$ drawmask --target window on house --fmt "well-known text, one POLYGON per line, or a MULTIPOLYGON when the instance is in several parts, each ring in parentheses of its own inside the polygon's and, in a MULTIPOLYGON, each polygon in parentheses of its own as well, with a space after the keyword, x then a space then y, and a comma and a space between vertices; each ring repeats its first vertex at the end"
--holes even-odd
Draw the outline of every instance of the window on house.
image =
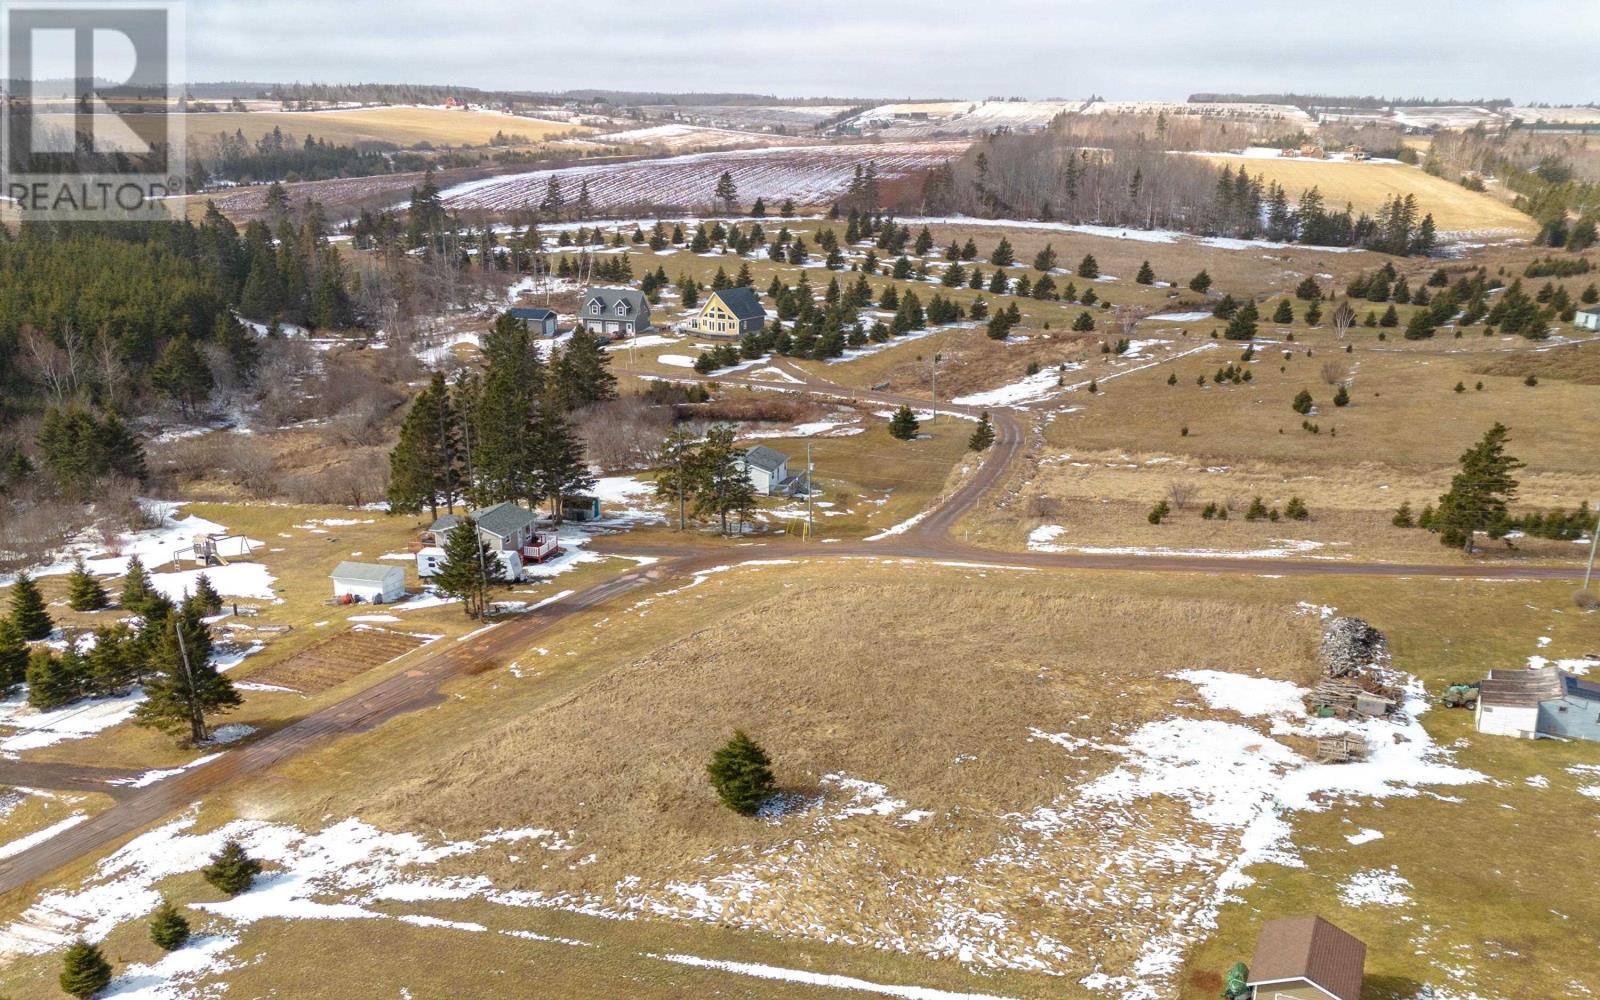
POLYGON ((622 302, 618 302, 615 306, 615 311, 617 315, 621 316, 626 314, 627 310, 626 304, 622 302))
POLYGON ((590 308, 591 314, 599 315, 602 309, 602 308, 600 303, 598 301, 591 303, 590 308))

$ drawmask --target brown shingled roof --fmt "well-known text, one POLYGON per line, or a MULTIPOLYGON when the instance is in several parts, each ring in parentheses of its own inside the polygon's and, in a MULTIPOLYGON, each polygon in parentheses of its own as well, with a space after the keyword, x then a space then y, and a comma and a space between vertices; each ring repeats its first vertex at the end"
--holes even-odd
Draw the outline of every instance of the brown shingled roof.
POLYGON ((1498 707, 1536 707, 1540 702, 1564 697, 1565 689, 1562 671, 1554 667, 1534 669, 1492 670, 1480 687, 1480 704, 1498 707))
POLYGON ((1320 917, 1306 916, 1268 921, 1263 925, 1250 967, 1249 983, 1253 985, 1304 979, 1322 988, 1341 1000, 1359 1000, 1363 981, 1365 946, 1360 940, 1320 917))

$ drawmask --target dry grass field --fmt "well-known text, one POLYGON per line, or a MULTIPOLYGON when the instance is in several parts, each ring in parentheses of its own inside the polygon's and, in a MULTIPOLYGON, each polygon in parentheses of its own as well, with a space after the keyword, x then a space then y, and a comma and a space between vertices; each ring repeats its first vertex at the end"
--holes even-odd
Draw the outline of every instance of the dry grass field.
POLYGON ((276 128, 301 140, 307 135, 345 146, 361 142, 390 142, 406 148, 422 143, 440 146, 486 145, 498 132, 521 135, 536 143, 553 135, 589 132, 585 127, 484 111, 448 111, 436 108, 410 107, 384 107, 354 110, 294 112, 200 113, 187 115, 184 123, 191 142, 208 139, 219 133, 241 131, 252 141, 276 128))
POLYGON ((1398 163, 1350 162, 1292 158, 1251 158, 1208 156, 1215 163, 1247 168, 1251 176, 1282 184, 1292 202, 1312 186, 1318 187, 1330 207, 1342 207, 1347 201, 1358 211, 1376 212, 1387 198, 1415 194, 1421 212, 1431 212, 1441 233, 1470 234, 1507 237, 1531 235, 1537 227, 1529 217, 1487 193, 1472 192, 1454 182, 1429 175, 1418 168, 1398 163))
MULTIPOLYGON (((1596 857, 1592 814, 1578 790, 1582 748, 1474 737, 1468 716, 1436 709, 1423 717, 1441 760, 1491 780, 1374 800, 1350 793, 1286 815, 1294 848, 1251 867, 1209 924, 1192 900, 1211 891, 1238 846, 1238 829, 1212 825, 1179 790, 1098 809, 1091 825, 1056 821, 1082 791, 1130 767, 1119 748, 1145 724, 1170 719, 1252 721, 1202 706, 1176 670, 1203 669, 1306 682, 1318 617, 1295 608, 1300 601, 1366 617, 1393 636, 1396 668, 1419 675, 1432 691, 1465 672, 1516 664, 1532 653, 1572 657, 1597 639, 1593 617, 1572 615, 1565 585, 1336 579, 1304 580, 1023 572, 876 563, 810 562, 739 567, 674 592, 632 597, 561 626, 504 669, 461 680, 444 704, 305 756, 205 807, 196 831, 241 817, 317 830, 354 814, 384 829, 479 846, 381 877, 319 878, 316 900, 363 905, 369 919, 267 917, 244 925, 192 909, 198 931, 237 937, 226 974, 232 993, 358 994, 570 996, 614 988, 639 997, 832 995, 825 988, 669 960, 742 962, 989 995, 1091 997, 1083 977, 1124 972, 1131 957, 1179 927, 1183 960, 1154 996, 1212 997, 1219 971, 1248 953, 1262 918, 1318 911, 1367 938, 1371 996, 1410 1000, 1425 984, 1497 995, 1509 968, 1534 996, 1574 995, 1595 985, 1586 957, 1600 913, 1581 885, 1596 857), (781 786, 803 800, 778 820, 743 820, 718 806, 702 778, 705 757, 733 726, 744 726, 771 750, 781 786), (1351 894, 1373 871, 1399 874, 1400 902, 1372 903, 1351 894), (1554 870, 1531 860, 1555 842, 1573 863, 1554 870), (1028 954, 1065 976, 1003 968, 1028 954), (1483 624, 1467 633, 1450 610, 1471 604, 1483 624), (1150 854, 1175 836, 1201 854, 1150 854), (548 830, 497 841, 486 832, 548 830)), ((116 926, 107 943, 116 961, 153 960, 140 920, 116 926)), ((26 958, 0 974, 0 986, 23 994, 54 975, 54 963, 26 958)), ((181 905, 217 899, 191 872, 158 881, 181 905)), ((1277 734, 1280 745, 1305 753, 1298 736, 1277 734)))

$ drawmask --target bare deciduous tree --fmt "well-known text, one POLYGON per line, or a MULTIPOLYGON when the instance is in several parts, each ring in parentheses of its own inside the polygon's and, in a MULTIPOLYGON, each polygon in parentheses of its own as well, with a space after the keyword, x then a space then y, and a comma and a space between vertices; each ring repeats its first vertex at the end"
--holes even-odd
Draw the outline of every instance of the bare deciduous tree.
POLYGON ((1180 511, 1185 510, 1192 501, 1198 491, 1197 487, 1192 483, 1185 481, 1171 481, 1168 487, 1167 496, 1173 508, 1180 511))

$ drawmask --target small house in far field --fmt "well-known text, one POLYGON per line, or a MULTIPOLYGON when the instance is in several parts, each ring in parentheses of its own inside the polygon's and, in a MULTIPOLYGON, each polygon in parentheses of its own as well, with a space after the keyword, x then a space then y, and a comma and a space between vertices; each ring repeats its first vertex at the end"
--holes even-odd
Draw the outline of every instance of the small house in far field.
POLYGON ((553 310, 540 307, 513 307, 508 311, 514 318, 524 321, 534 335, 548 338, 556 336, 560 316, 553 310))
POLYGON ((1492 670, 1480 686, 1475 721, 1478 732, 1532 739, 1546 737, 1600 741, 1600 684, 1581 679, 1555 666, 1533 669, 1492 670))
POLYGON ((1363 986, 1365 949, 1364 943, 1321 917, 1305 916, 1267 921, 1262 927, 1254 956, 1249 966, 1248 987, 1250 1000, 1359 1000, 1363 986))
POLYGON ((582 297, 578 319, 593 335, 616 339, 641 334, 652 329, 649 302, 641 292, 635 289, 616 287, 595 287, 587 290, 582 297))
POLYGON ((707 337, 737 339, 747 333, 759 333, 766 320, 766 312, 754 290, 748 287, 735 287, 712 292, 690 325, 691 331, 707 337))
MULTIPOLYGON (((556 533, 537 529, 538 515, 510 500, 471 512, 481 541, 501 562, 509 581, 523 580, 525 565, 543 561, 560 551, 556 533)), ((425 535, 431 543, 417 550, 417 565, 419 576, 430 579, 447 563, 444 547, 450 532, 462 523, 461 515, 445 514, 432 523, 425 535)))
POLYGON ((791 475, 788 466, 788 456, 765 446, 758 445, 744 451, 739 458, 739 463, 757 493, 770 496, 788 495, 809 492, 809 479, 805 474, 791 475))
POLYGON ((377 604, 394 602, 405 596, 405 575, 402 566, 343 561, 336 566, 331 575, 334 598, 377 604))
POLYGON ((1577 309, 1574 319, 1574 324, 1577 328, 1593 331, 1600 331, 1600 305, 1577 309))

